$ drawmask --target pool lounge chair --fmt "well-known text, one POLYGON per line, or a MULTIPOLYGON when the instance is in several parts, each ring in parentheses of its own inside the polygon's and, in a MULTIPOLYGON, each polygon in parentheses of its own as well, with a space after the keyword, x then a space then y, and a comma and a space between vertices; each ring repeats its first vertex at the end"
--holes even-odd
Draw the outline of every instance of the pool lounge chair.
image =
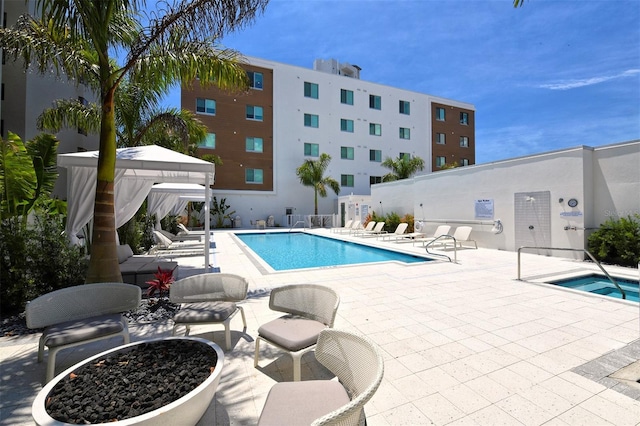
POLYGON ((364 233, 358 234, 358 236, 363 237, 377 237, 382 234, 386 234, 388 232, 383 230, 383 228, 385 224, 385 222, 377 222, 373 228, 373 229, 368 231, 366 230, 362 232, 364 233))
MULTIPOLYGON (((428 243, 436 239, 441 236, 449 234, 451 227, 448 225, 441 225, 436 228, 434 233, 431 237, 427 237, 425 234, 421 234, 417 235, 412 239, 413 243, 421 242, 423 247, 428 243)), ((411 234, 407 234, 406 237, 409 238, 411 234)))
POLYGON ((198 247, 202 247, 202 242, 186 242, 174 241, 167 237, 163 232, 157 231, 153 231, 153 237, 157 248, 163 250, 190 249, 194 249, 198 247))
POLYGON ((372 231, 376 223, 375 221, 371 221, 367 223, 367 224, 364 228, 354 229, 353 234, 355 236, 357 236, 363 233, 372 231))
MULTIPOLYGON (((453 234, 451 239, 447 239, 444 243, 445 249, 450 245, 453 247, 463 248, 463 243, 469 242, 474 244, 474 248, 477 249, 477 241, 470 239, 470 235, 472 230, 472 226, 462 226, 457 228, 453 234)), ((471 248, 470 246, 465 248, 471 248)))
POLYGON ((173 242, 180 242, 190 240, 190 241, 194 240, 201 241, 201 236, 193 234, 183 233, 185 231, 181 231, 177 234, 174 234, 168 231, 160 229, 160 230, 156 231, 168 238, 173 242))
POLYGON ((392 233, 390 233, 383 235, 383 240, 389 240, 393 238, 393 239, 397 240, 398 238, 402 238, 405 234, 406 230, 408 227, 408 223, 400 223, 396 228, 396 230, 392 233))
POLYGON ((349 231, 353 222, 353 220, 348 220, 345 224, 345 225, 341 227, 337 227, 331 228, 331 231, 334 233, 341 233, 345 231, 349 231))

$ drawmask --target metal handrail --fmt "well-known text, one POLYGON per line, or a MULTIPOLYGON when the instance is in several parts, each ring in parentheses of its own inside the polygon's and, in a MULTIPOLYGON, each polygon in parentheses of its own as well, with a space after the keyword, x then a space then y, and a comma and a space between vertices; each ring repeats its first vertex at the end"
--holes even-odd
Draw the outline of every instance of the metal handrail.
MULTIPOLYGON (((453 263, 457 263, 457 242, 455 238, 451 235, 441 235, 425 244, 425 249, 427 253, 428 254, 434 256, 441 256, 445 257, 451 262, 452 262, 450 257, 444 254, 437 253, 433 253, 429 251, 429 246, 436 242, 437 241, 442 238, 453 239, 454 241, 454 259, 453 263)), ((446 249, 446 245, 445 243, 445 247, 446 249)))
MULTIPOLYGON (((290 227, 288 232, 292 232, 290 231, 299 223, 303 223, 301 224, 305 225, 305 221, 303 220, 299 220, 297 221, 290 227)), ((303 226, 303 230, 306 229, 306 226, 303 226)))
POLYGON ((624 290, 620 287, 613 277, 611 277, 596 258, 586 249, 564 248, 541 247, 529 246, 523 246, 518 249, 518 257, 517 261, 518 271, 517 279, 521 281, 521 250, 526 249, 553 250, 573 251, 578 252, 580 251, 587 254, 590 258, 600 269, 614 285, 621 293, 622 299, 626 299, 626 294, 624 290))

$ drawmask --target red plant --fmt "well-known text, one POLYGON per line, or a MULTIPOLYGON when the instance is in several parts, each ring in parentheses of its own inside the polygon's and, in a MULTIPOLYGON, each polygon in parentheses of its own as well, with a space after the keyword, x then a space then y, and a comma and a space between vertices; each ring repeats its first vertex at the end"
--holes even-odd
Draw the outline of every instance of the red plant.
POLYGON ((160 267, 158 267, 158 271, 153 275, 157 278, 153 280, 145 282, 149 285, 147 293, 150 297, 154 295, 157 290, 159 293, 159 297, 163 297, 163 292, 167 291, 168 293, 171 283, 174 283, 173 271, 169 269, 164 270, 160 267))

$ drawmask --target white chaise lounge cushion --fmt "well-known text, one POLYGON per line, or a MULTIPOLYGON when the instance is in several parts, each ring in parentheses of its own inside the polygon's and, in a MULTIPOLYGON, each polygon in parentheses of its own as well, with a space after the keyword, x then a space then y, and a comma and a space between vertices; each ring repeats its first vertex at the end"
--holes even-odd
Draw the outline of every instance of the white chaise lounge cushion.
POLYGON ((278 383, 270 389, 265 406, 257 423, 261 426, 277 426, 286 425, 291 426, 312 424, 314 420, 323 416, 349 403, 350 399, 345 389, 338 381, 330 380, 309 380, 311 381, 289 382, 278 383))
POLYGON ((290 351, 296 351, 316 344, 319 333, 327 327, 324 323, 300 316, 286 315, 269 322, 261 326, 258 331, 260 336, 290 351))

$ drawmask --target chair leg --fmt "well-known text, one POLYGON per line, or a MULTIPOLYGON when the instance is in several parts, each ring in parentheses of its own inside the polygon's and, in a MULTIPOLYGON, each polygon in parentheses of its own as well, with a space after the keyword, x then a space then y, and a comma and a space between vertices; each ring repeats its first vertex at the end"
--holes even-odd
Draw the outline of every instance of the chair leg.
POLYGON ((57 348, 49 348, 45 383, 47 383, 52 380, 55 374, 55 370, 56 356, 59 349, 57 348))
POLYGON ((255 347, 254 364, 254 368, 258 366, 259 350, 260 337, 258 336, 255 341, 255 347))
POLYGON ((304 352, 303 350, 303 352, 291 353, 290 352, 293 362, 293 381, 300 381, 301 379, 301 358, 304 352))
POLYGON ((43 361, 44 351, 44 336, 41 336, 39 340, 38 354, 37 359, 38 363, 42 362, 43 361))
POLYGON ((246 319, 243 307, 240 306, 236 307, 240 310, 242 318, 244 329, 245 333, 247 326, 246 319))
POLYGON ((230 320, 226 320, 223 324, 225 328, 225 341, 227 351, 231 350, 231 341, 230 324, 230 320))

